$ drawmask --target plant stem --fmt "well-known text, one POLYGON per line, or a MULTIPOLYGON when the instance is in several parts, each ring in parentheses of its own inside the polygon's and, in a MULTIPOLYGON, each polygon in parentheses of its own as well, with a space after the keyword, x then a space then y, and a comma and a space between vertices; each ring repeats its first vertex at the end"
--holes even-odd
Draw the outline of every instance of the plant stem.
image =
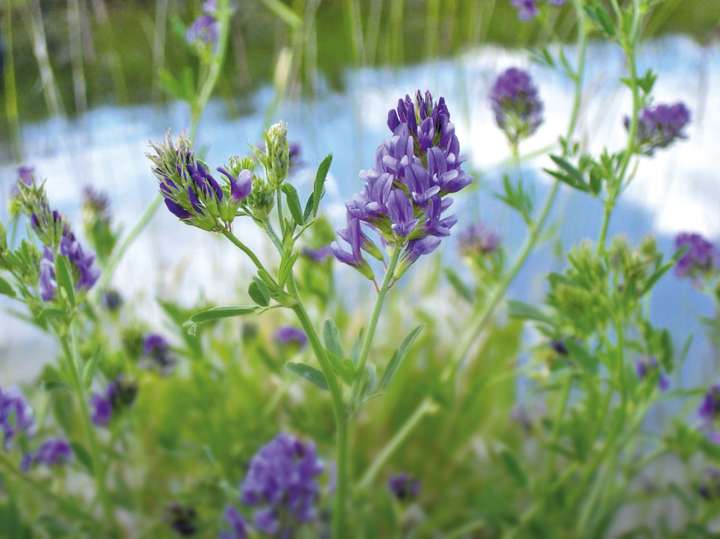
POLYGON ((357 368, 358 377, 353 387, 353 391, 352 402, 356 405, 365 379, 365 370, 371 345, 373 341, 377 325, 387 293, 392 285, 395 271, 400 257, 401 248, 397 245, 394 249, 381 286, 379 290, 367 329, 364 335, 362 345, 360 350, 357 368))
POLYGON ((0 465, 11 474, 32 488, 33 492, 38 493, 66 511, 70 515, 80 518, 90 523, 97 524, 93 516, 79 508, 67 498, 56 494, 47 488, 45 484, 35 480, 28 474, 24 473, 17 469, 4 453, 0 451, 0 465))
MULTIPOLYGON (((217 13, 220 29, 217 47, 207 75, 191 107, 191 122, 189 134, 189 141, 194 141, 201 118, 217 82, 224 61, 229 33, 231 9, 228 0, 219 0, 217 13)), ((96 290, 100 292, 108 286, 120 262, 130 247, 151 221, 161 204, 163 198, 159 193, 151 202, 128 234, 113 251, 107 266, 104 270, 96 290)))
POLYGON ((258 270, 263 272, 269 276, 271 275, 265 268, 262 263, 250 248, 249 248, 241 241, 229 230, 225 230, 221 233, 227 238, 245 254, 251 260, 258 270))
POLYGON ((332 400, 336 432, 336 463, 337 469, 336 488, 332 518, 332 539, 344 537, 346 529, 345 522, 345 517, 349 488, 349 452, 348 419, 343 398, 342 389, 329 359, 298 294, 297 288, 291 276, 290 281, 291 291, 294 295, 296 302, 292 309, 295 313, 309 340, 318 361, 327 381, 332 400))
POLYGON ((67 368, 69 372, 75 397, 79 401, 81 421, 89 449, 92 462, 92 469, 97 489, 96 495, 101 504, 106 525, 112 528, 115 522, 111 500, 108 495, 105 481, 106 477, 106 469, 102 459, 95 431, 91 422, 87 394, 84 383, 78 369, 78 358, 76 340, 72 322, 68 325, 67 333, 58 336, 67 368))
POLYGON ((367 489, 371 485, 378 473, 394 452, 405 440, 424 416, 436 412, 438 408, 437 404, 429 399, 424 399, 409 418, 405 422, 378 454, 359 481, 356 488, 359 490, 367 489))

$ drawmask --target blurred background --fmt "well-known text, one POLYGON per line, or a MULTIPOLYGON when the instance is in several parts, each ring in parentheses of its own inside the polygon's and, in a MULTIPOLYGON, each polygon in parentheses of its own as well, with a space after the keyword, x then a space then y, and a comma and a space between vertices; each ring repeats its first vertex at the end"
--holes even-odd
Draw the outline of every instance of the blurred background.
MULTIPOLYGON (((492 196, 508 166, 509 151, 491 116, 487 95, 496 74, 513 64, 531 69, 545 104, 545 124, 521 149, 524 155, 555 144, 567 121, 571 86, 557 71, 531 64, 528 49, 543 44, 572 56, 575 22, 567 8, 555 9, 535 21, 521 22, 509 0, 242 0, 236 3, 228 54, 216 91, 199 127, 197 141, 213 166, 259 142, 262 129, 279 118, 288 122, 290 141, 302 144, 301 165, 294 179, 301 193, 308 193, 316 165, 327 152, 334 155, 325 210, 334 223, 343 219, 343 202, 359 188, 358 171, 373 164, 375 148, 387 137, 386 112, 402 96, 421 88, 446 97, 468 164, 477 179, 474 190, 456 201, 460 227, 479 220, 498 231, 510 253, 523 240, 523 223, 492 196)), ((20 163, 34 166, 46 183, 52 203, 72 218, 79 220, 82 188, 90 183, 111 196, 115 220, 127 231, 155 195, 156 185, 144 157, 148 141, 189 127, 189 109, 166 92, 165 75, 196 77, 197 60, 185 41, 185 29, 201 11, 201 1, 163 0, 1 0, 0 59, 2 66, 0 137, 0 194, 6 203, 20 163)), ((720 237, 720 178, 717 171, 717 134, 720 130, 720 0, 667 0, 658 4, 645 30, 646 40, 640 55, 640 71, 652 67, 660 76, 655 90, 658 101, 685 101, 694 115, 688 140, 642 164, 609 229, 635 240, 654 233, 668 255, 676 232, 698 231, 713 239, 720 237)), ((221 242, 161 211, 126 255, 114 283, 156 325, 164 324, 154 300, 171 296, 189 305, 200 299, 228 302, 246 288, 237 276, 244 263, 221 242)), ((579 135, 592 150, 623 143, 622 121, 630 106, 627 93, 619 81, 624 69, 621 50, 600 42, 591 44, 579 135)), ((533 256, 512 288, 509 296, 531 302, 543 298, 545 274, 562 266, 557 255, 581 239, 597 237, 601 215, 600 204, 580 194, 564 191, 553 213, 555 235, 533 256)), ((715 367, 716 352, 703 337, 698 315, 712 316, 711 305, 689 283, 670 276, 662 281, 653 299, 654 321, 671 328, 679 344, 696 334, 681 383, 696 383, 715 367)), ((4 312, 0 314, 0 380, 28 380, 52 351, 49 343, 24 323, 4 312)), ((526 159, 519 171, 541 199, 549 184, 541 159, 526 159)), ((458 261, 451 242, 442 254, 447 265, 458 261)), ((259 240, 240 228, 237 233, 262 252, 259 240)), ((7 203, 1 204, 0 216, 7 219, 7 203)))

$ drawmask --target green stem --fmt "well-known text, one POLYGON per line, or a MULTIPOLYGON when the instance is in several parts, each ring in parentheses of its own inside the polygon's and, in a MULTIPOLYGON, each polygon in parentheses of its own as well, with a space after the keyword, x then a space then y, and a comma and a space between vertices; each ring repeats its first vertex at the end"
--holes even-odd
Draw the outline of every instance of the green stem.
POLYGON ((91 417, 86 389, 78 369, 78 357, 76 339, 71 321, 66 334, 58 336, 67 368, 71 377, 72 387, 80 406, 80 417, 92 460, 92 469, 97 489, 96 495, 102 507, 106 525, 112 528, 114 524, 114 515, 111 501, 108 495, 106 484, 106 468, 102 458, 100 449, 94 428, 91 422, 91 417))
POLYGON ((371 345, 373 341, 376 329, 385 299, 388 292, 393 283, 394 275, 401 253, 401 248, 397 245, 394 249, 381 286, 379 290, 366 332, 365 332, 359 355, 357 368, 358 376, 353 388, 353 393, 352 402, 357 404, 362 387, 365 380, 365 370, 371 345))
POLYGON ((270 274, 263 265, 262 263, 254 253, 254 252, 235 236, 230 230, 225 230, 221 233, 228 239, 244 253, 251 260, 258 270, 264 272, 268 277, 270 274))
POLYGON ((10 474, 14 476, 31 488, 34 493, 38 493, 55 504, 73 517, 77 517, 95 525, 98 525, 93 516, 81 509, 68 498, 56 494, 47 488, 44 483, 34 480, 29 474, 21 472, 8 458, 3 452, 0 452, 0 465, 10 474))
MULTIPOLYGON (((218 80, 225 57, 230 27, 230 19, 231 11, 228 0, 220 0, 217 12, 217 18, 219 22, 220 30, 217 48, 215 52, 207 75, 191 108, 191 122, 189 136, 191 143, 195 139, 201 118, 218 80)), ((98 293, 108 286, 118 266, 130 247, 151 221, 163 201, 162 197, 159 193, 147 207, 138 221, 114 251, 112 255, 96 289, 98 293)))
POLYGON ((362 490, 369 488, 377 475, 384 465, 395 451, 405 440, 416 426, 426 415, 431 414, 437 411, 438 407, 431 399, 425 398, 390 440, 377 455, 360 480, 356 488, 362 490))
POLYGON ((290 283, 291 291, 294 295, 296 302, 292 308, 305 332, 327 381, 332 400, 336 431, 336 488, 332 518, 332 538, 340 538, 346 536, 345 515, 349 489, 349 452, 348 419, 343 398, 342 389, 329 359, 298 294, 296 286, 291 276, 290 283))

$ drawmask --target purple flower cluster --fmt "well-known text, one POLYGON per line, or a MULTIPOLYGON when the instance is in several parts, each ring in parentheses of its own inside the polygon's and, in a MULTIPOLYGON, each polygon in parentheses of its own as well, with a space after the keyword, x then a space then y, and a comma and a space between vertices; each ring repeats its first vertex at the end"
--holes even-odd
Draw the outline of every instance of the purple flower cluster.
POLYGON ((714 442, 720 444, 720 432, 714 430, 714 425, 716 421, 720 416, 720 384, 715 384, 708 389, 704 397, 698 410, 698 414, 703 424, 703 429, 707 431, 710 439, 714 442))
POLYGON ((322 473, 323 467, 312 442, 304 442, 288 434, 281 433, 258 451, 251 461, 249 469, 241 487, 243 504, 257 508, 254 514, 254 525, 260 532, 276 536, 290 537, 299 525, 313 520, 316 516, 315 504, 319 496, 319 485, 316 478, 322 473))
POLYGON ((435 250, 443 237, 448 236, 457 218, 443 215, 453 202, 448 195, 459 191, 472 182, 470 176, 463 171, 459 143, 444 97, 435 102, 429 91, 423 96, 418 90, 414 101, 408 96, 398 101, 397 108, 389 111, 387 124, 394 135, 377 150, 375 168, 361 173, 365 183, 364 190, 347 203, 347 227, 338 231, 338 236, 350 246, 349 252, 335 242, 332 247, 337 259, 359 270, 370 279, 375 279, 372 270, 363 256, 363 251, 382 261, 382 253, 365 232, 362 225, 368 226, 376 232, 384 243, 403 249, 396 277, 400 275, 419 257, 435 250))
POLYGON ((391 476, 388 481, 388 488, 393 495, 400 501, 408 501, 417 498, 420 492, 421 486, 420 481, 405 473, 398 473, 391 476))
POLYGON ((224 512, 224 517, 227 523, 228 528, 219 535, 220 539, 246 539, 248 536, 247 524, 241 513, 234 506, 227 506, 224 512))
POLYGON ((90 211, 98 218, 106 221, 110 219, 110 200, 106 193, 97 190, 91 185, 86 185, 83 189, 82 194, 84 207, 90 211))
MULTIPOLYGON (((656 149, 669 147, 675 140, 686 138, 684 130, 690 121, 690 112, 683 102, 678 102, 674 104, 661 104, 646 107, 640 112, 637 129, 637 142, 642 152, 648 155, 652 155, 656 149)), ((626 117, 624 123, 626 128, 630 128, 630 119, 626 117)))
MULTIPOLYGON (((512 0, 512 4, 516 9, 518 13, 518 16, 521 20, 526 21, 535 18, 539 13, 539 9, 538 0, 512 0)), ((560 6, 564 4, 566 0, 548 0, 549 5, 560 6)))
POLYGON ((532 135, 543 122, 543 105, 539 93, 528 72, 518 68, 512 67, 507 69, 498 76, 490 92, 490 101, 497 125, 506 135, 511 144, 515 146, 522 140, 532 135))
POLYGON ((137 385, 131 382, 126 381, 120 376, 109 383, 103 392, 93 394, 91 398, 92 414, 92 421, 97 426, 107 426, 113 415, 133 403, 137 394, 137 385))
POLYGON ((290 345, 302 348, 307 344, 307 337, 305 333, 302 329, 292 326, 282 326, 274 333, 274 339, 276 343, 282 346, 290 346, 290 345))
POLYGON ((162 372, 169 372, 174 366, 177 361, 173 355, 168 341, 161 335, 154 333, 147 334, 143 341, 143 352, 146 358, 150 359, 155 366, 159 368, 162 372))
POLYGON ((499 248, 501 240, 498 234, 479 223, 475 223, 464 229, 458 236, 460 252, 465 256, 471 256, 471 257, 491 254, 499 248))
POLYGON ((226 179, 224 187, 211 175, 207 166, 195 158, 189 140, 180 136, 175 144, 168 135, 164 144, 152 145, 155 154, 147 154, 153 165, 153 173, 159 181, 159 187, 166 206, 170 212, 183 221, 206 230, 214 231, 223 230, 224 226, 221 221, 230 222, 235 216, 240 203, 250 195, 252 188, 253 175, 250 170, 237 167, 218 167, 218 171, 226 179))
POLYGON ((670 380, 661 370, 659 365, 655 357, 640 358, 636 363, 635 368, 638 379, 643 380, 649 377, 652 378, 657 376, 658 386, 661 391, 666 391, 670 386, 670 380))
POLYGON ((203 44, 215 47, 217 43, 219 35, 218 23, 216 17, 216 4, 215 0, 207 0, 203 6, 203 14, 198 17, 191 25, 188 29, 186 35, 186 39, 189 44, 203 44))
POLYGON ((302 255, 316 262, 321 262, 325 260, 333 254, 331 245, 327 245, 317 248, 306 247, 302 249, 302 255))
POLYGON ((35 424, 32 409, 20 390, 16 387, 11 387, 7 389, 0 388, 0 428, 3 434, 3 446, 5 450, 9 449, 13 441, 19 433, 23 433, 27 435, 32 435, 35 424))
POLYGON ((686 252, 678 261, 675 268, 676 275, 680 277, 692 277, 712 271, 717 263, 718 254, 714 245, 699 234, 684 232, 677 235, 675 239, 675 245, 676 249, 687 248, 686 252))
POLYGON ((73 452, 71 447, 67 440, 60 438, 50 438, 41 444, 41 445, 35 452, 24 455, 21 466, 24 471, 28 470, 33 466, 40 464, 50 467, 60 466, 66 464, 72 456, 73 452))
MULTIPOLYGON (((60 254, 68 258, 74 271, 75 289, 80 290, 89 290, 98 280, 100 273, 98 268, 94 265, 95 257, 85 251, 69 228, 65 227, 60 243, 60 254)), ((49 247, 45 246, 43 250, 43 255, 40 262, 39 277, 39 284, 41 299, 46 302, 53 300, 56 294, 57 286, 54 263, 55 259, 53 252, 49 247)))

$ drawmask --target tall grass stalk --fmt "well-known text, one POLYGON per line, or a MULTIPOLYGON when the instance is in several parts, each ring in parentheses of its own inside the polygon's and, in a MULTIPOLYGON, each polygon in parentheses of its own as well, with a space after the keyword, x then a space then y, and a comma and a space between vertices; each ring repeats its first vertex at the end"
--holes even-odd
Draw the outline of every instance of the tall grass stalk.
POLYGON ((15 155, 19 160, 21 153, 21 141, 20 136, 19 113, 13 45, 14 45, 13 26, 13 10, 10 2, 6 2, 5 7, 2 27, 6 45, 3 70, 3 74, 5 101, 5 108, 6 118, 13 143, 13 150, 15 155))
POLYGON ((39 0, 30 0, 29 5, 29 11, 30 31, 33 47, 33 52, 38 64, 43 93, 46 103, 47 108, 52 115, 61 116, 65 114, 65 110, 50 61, 47 46, 47 42, 44 25, 42 11, 39 0))
POLYGON ((79 0, 68 0, 67 9, 68 31, 72 71, 73 85, 75 104, 75 112, 80 113, 86 112, 87 107, 87 87, 84 70, 83 34, 81 20, 81 8, 79 0))

